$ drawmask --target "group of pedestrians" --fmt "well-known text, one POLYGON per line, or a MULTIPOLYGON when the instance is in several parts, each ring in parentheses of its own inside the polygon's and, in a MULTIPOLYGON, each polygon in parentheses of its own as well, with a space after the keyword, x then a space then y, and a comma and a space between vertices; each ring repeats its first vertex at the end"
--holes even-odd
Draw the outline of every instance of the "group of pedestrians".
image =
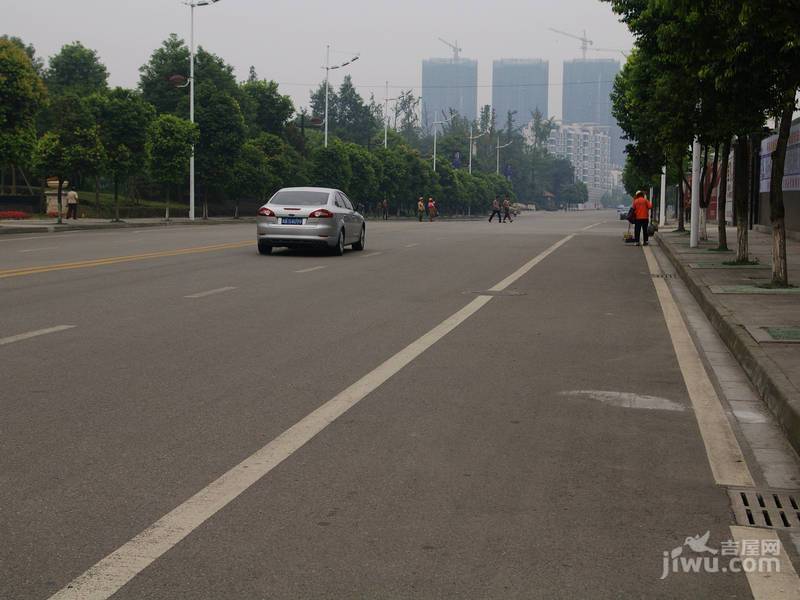
MULTIPOLYGON (((435 200, 432 196, 428 198, 427 205, 427 215, 430 222, 433 222, 438 215, 438 208, 435 200)), ((417 205, 417 210, 418 220, 422 222, 426 214, 426 204, 423 196, 420 196, 417 205)))
POLYGON ((511 203, 508 195, 506 195, 501 203, 498 196, 495 197, 492 203, 492 211, 488 221, 491 222, 496 214, 498 223, 505 222, 513 222, 511 207, 511 203), (503 212, 501 218, 501 208, 503 212))

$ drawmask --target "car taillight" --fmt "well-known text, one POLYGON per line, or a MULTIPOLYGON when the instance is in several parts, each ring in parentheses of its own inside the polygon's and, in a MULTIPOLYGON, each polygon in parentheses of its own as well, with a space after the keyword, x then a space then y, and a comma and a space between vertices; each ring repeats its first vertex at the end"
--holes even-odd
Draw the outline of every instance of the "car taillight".
POLYGON ((319 209, 310 213, 309 218, 331 218, 335 215, 331 212, 326 209, 319 209))
POLYGON ((266 207, 262 207, 258 210, 258 214, 259 216, 270 217, 274 217, 275 213, 268 208, 266 207))

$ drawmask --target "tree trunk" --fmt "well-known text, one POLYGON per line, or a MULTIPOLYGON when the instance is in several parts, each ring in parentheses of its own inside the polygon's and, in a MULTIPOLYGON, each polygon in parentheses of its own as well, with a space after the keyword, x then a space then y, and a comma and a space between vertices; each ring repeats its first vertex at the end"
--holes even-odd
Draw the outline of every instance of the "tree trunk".
POLYGON ((786 248, 785 209, 783 198, 783 178, 788 141, 791 130, 792 117, 794 112, 796 90, 792 90, 787 96, 788 100, 785 104, 780 117, 780 124, 776 148, 772 156, 771 182, 769 198, 772 229, 772 285, 782 287, 789 287, 786 248))
POLYGON ((746 263, 749 259, 748 232, 748 198, 749 184, 748 180, 749 150, 749 143, 745 136, 739 135, 737 139, 734 151, 734 207, 737 230, 737 262, 746 263))
POLYGON ((115 173, 113 182, 114 188, 114 207, 115 213, 114 222, 120 222, 119 211, 119 203, 118 190, 119 184, 118 177, 115 173))
POLYGON ((27 188, 30 195, 34 195, 34 192, 32 187, 30 183, 25 174, 24 170, 20 167, 19 171, 27 188))
POLYGON ((99 175, 96 175, 94 179, 95 187, 95 205, 99 214, 100 208, 100 182, 99 175))
POLYGON ((208 217, 208 190, 204 188, 203 194, 202 215, 202 219, 207 221, 208 217))
POLYGON ((59 177, 58 181, 58 185, 57 198, 58 207, 57 224, 63 224, 62 217, 62 195, 64 179, 59 177))
POLYGON ((235 202, 234 220, 235 219, 239 219, 239 206, 240 202, 238 196, 235 202))
POLYGON ((678 220, 677 232, 685 232, 684 214, 684 210, 683 206, 684 202, 684 187, 682 179, 678 186, 678 191, 676 211, 676 215, 678 220))
POLYGON ((718 250, 722 251, 727 250, 726 208, 727 200, 727 183, 731 140, 727 139, 723 145, 722 153, 722 161, 720 177, 720 185, 717 202, 718 230, 718 241, 719 239, 718 250))
POLYGON ((170 221, 170 191, 169 186, 166 186, 165 191, 166 200, 165 217, 165 221, 170 221))
POLYGON ((16 169, 16 165, 11 164, 11 195, 16 195, 17 193, 16 169))

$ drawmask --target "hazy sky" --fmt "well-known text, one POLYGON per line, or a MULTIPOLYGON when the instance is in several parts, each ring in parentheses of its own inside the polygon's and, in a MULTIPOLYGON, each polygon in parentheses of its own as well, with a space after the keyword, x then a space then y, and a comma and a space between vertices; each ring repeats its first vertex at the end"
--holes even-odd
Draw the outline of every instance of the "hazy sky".
MULTIPOLYGON (((308 105, 309 90, 323 78, 324 46, 329 42, 335 52, 331 61, 348 59, 352 52, 361 52, 361 58, 348 70, 365 99, 373 92, 382 101, 386 79, 392 87, 413 88, 419 93, 422 59, 432 57, 449 57, 452 51, 436 38, 457 40, 463 49, 462 56, 479 60, 479 105, 491 103, 491 67, 493 58, 542 58, 550 61, 550 113, 560 117, 562 60, 580 57, 580 42, 548 31, 548 27, 579 33, 585 29, 597 48, 630 49, 633 40, 624 25, 619 23, 607 3, 596 0, 496 0, 492 1, 411 0, 221 0, 218 4, 196 9, 196 41, 234 66, 239 79, 246 78, 249 66, 254 64, 260 76, 278 81, 284 93, 291 94, 297 107, 308 105)), ((0 0, 0 33, 14 34, 35 45, 38 55, 51 57, 63 44, 77 40, 96 50, 109 70, 111 85, 136 86, 139 67, 172 31, 189 41, 189 9, 178 0, 0 0)), ((589 57, 623 58, 612 53, 590 52, 589 57)), ((331 81, 337 85, 345 73, 334 74, 331 81)))

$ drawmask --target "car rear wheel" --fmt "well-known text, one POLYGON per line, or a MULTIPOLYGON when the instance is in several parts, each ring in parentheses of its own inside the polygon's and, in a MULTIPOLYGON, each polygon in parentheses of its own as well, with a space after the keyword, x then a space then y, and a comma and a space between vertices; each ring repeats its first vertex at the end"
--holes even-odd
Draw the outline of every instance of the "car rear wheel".
POLYGON ((272 252, 273 247, 270 245, 262 241, 258 241, 258 250, 259 254, 264 255, 270 255, 272 252))
POLYGON ((342 229, 339 234, 337 245, 333 249, 333 254, 337 256, 341 256, 344 254, 345 238, 345 233, 342 229))
POLYGON ((365 228, 366 227, 362 226, 360 236, 358 242, 353 243, 352 248, 357 251, 363 251, 365 246, 365 228))

